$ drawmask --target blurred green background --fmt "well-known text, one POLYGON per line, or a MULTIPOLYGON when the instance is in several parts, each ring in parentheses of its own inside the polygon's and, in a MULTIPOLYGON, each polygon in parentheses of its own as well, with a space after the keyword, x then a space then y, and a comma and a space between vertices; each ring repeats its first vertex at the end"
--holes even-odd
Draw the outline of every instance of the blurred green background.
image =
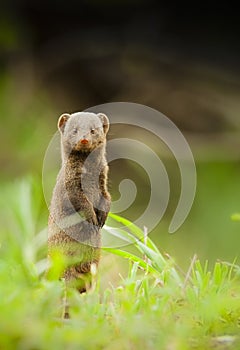
MULTIPOLYGON (((10 187, 14 196, 15 182, 30 175, 40 183, 44 155, 50 141, 56 130, 57 119, 61 113, 79 111, 98 104, 119 101, 128 101, 148 105, 167 115, 180 129, 190 144, 196 163, 198 180, 196 197, 190 215, 177 233, 170 235, 167 231, 179 192, 176 168, 172 163, 171 156, 164 159, 171 180, 172 194, 168 209, 161 223, 151 235, 162 250, 173 256, 181 267, 188 266, 191 258, 195 252, 199 257, 213 262, 217 259, 232 261, 239 255, 240 230, 238 223, 231 221, 231 214, 240 211, 240 131, 239 34, 237 13, 230 9, 203 7, 186 9, 182 6, 162 5, 154 1, 83 1, 24 2, 10 1, 1 4, 0 19, 0 164, 1 168, 0 187, 3 196, 6 187, 10 187)), ((124 176, 135 179, 139 188, 149 191, 148 178, 136 167, 129 163, 113 162, 110 166, 110 185, 113 198, 118 198, 118 183, 124 176)), ((124 215, 131 220, 146 203, 145 192, 141 190, 136 202, 124 215)), ((47 208, 42 194, 38 194, 41 200, 39 222, 35 229, 43 229, 47 224, 47 208)), ((9 223, 7 217, 1 217, 0 226, 3 230, 9 223)), ((111 130, 110 137, 114 137, 115 130, 111 130)), ((8 197, 4 203, 8 207, 8 197)))

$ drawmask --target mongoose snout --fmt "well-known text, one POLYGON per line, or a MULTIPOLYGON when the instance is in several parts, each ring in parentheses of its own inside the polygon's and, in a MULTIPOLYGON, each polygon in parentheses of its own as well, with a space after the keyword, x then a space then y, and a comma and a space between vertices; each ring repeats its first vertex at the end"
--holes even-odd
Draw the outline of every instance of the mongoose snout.
POLYGON ((88 144, 89 140, 88 142, 88 139, 84 138, 80 140, 81 144, 88 144))

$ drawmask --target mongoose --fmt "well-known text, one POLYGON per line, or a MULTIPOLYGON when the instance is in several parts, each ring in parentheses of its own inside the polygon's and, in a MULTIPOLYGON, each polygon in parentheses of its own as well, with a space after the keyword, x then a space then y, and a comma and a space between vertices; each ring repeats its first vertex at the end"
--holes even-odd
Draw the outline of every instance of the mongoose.
POLYGON ((97 114, 93 113, 79 112, 77 113, 61 115, 58 121, 58 126, 61 136, 61 151, 62 163, 53 192, 50 208, 49 225, 48 251, 50 260, 54 258, 55 254, 60 254, 63 265, 63 271, 60 277, 63 277, 68 285, 76 286, 79 292, 85 292, 91 285, 91 273, 98 265, 100 258, 101 236, 100 229, 104 224, 109 211, 111 198, 107 188, 108 172, 108 167, 105 154, 106 150, 106 137, 109 127, 109 121, 106 115, 102 113, 97 114))

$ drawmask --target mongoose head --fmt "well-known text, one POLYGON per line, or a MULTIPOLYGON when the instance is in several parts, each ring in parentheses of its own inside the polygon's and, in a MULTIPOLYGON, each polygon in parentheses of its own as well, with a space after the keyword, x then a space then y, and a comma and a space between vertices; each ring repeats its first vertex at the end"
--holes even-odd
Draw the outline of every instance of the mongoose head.
POLYGON ((65 154, 69 154, 72 152, 90 152, 95 149, 105 144, 106 140, 106 135, 108 131, 109 127, 109 121, 106 115, 102 113, 94 114, 96 113, 82 112, 70 114, 64 113, 66 114, 61 115, 58 121, 58 128, 61 134, 63 150, 64 150, 65 154))

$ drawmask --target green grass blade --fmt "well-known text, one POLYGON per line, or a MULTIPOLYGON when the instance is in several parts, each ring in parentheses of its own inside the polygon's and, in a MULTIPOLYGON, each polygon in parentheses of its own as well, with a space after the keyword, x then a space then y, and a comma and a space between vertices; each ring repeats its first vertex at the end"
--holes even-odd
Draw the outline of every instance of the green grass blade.
POLYGON ((159 271, 145 261, 141 258, 133 254, 119 249, 109 248, 102 248, 103 250, 108 252, 122 257, 130 260, 139 264, 139 266, 145 270, 147 272, 151 272, 157 274, 159 274, 159 271))

